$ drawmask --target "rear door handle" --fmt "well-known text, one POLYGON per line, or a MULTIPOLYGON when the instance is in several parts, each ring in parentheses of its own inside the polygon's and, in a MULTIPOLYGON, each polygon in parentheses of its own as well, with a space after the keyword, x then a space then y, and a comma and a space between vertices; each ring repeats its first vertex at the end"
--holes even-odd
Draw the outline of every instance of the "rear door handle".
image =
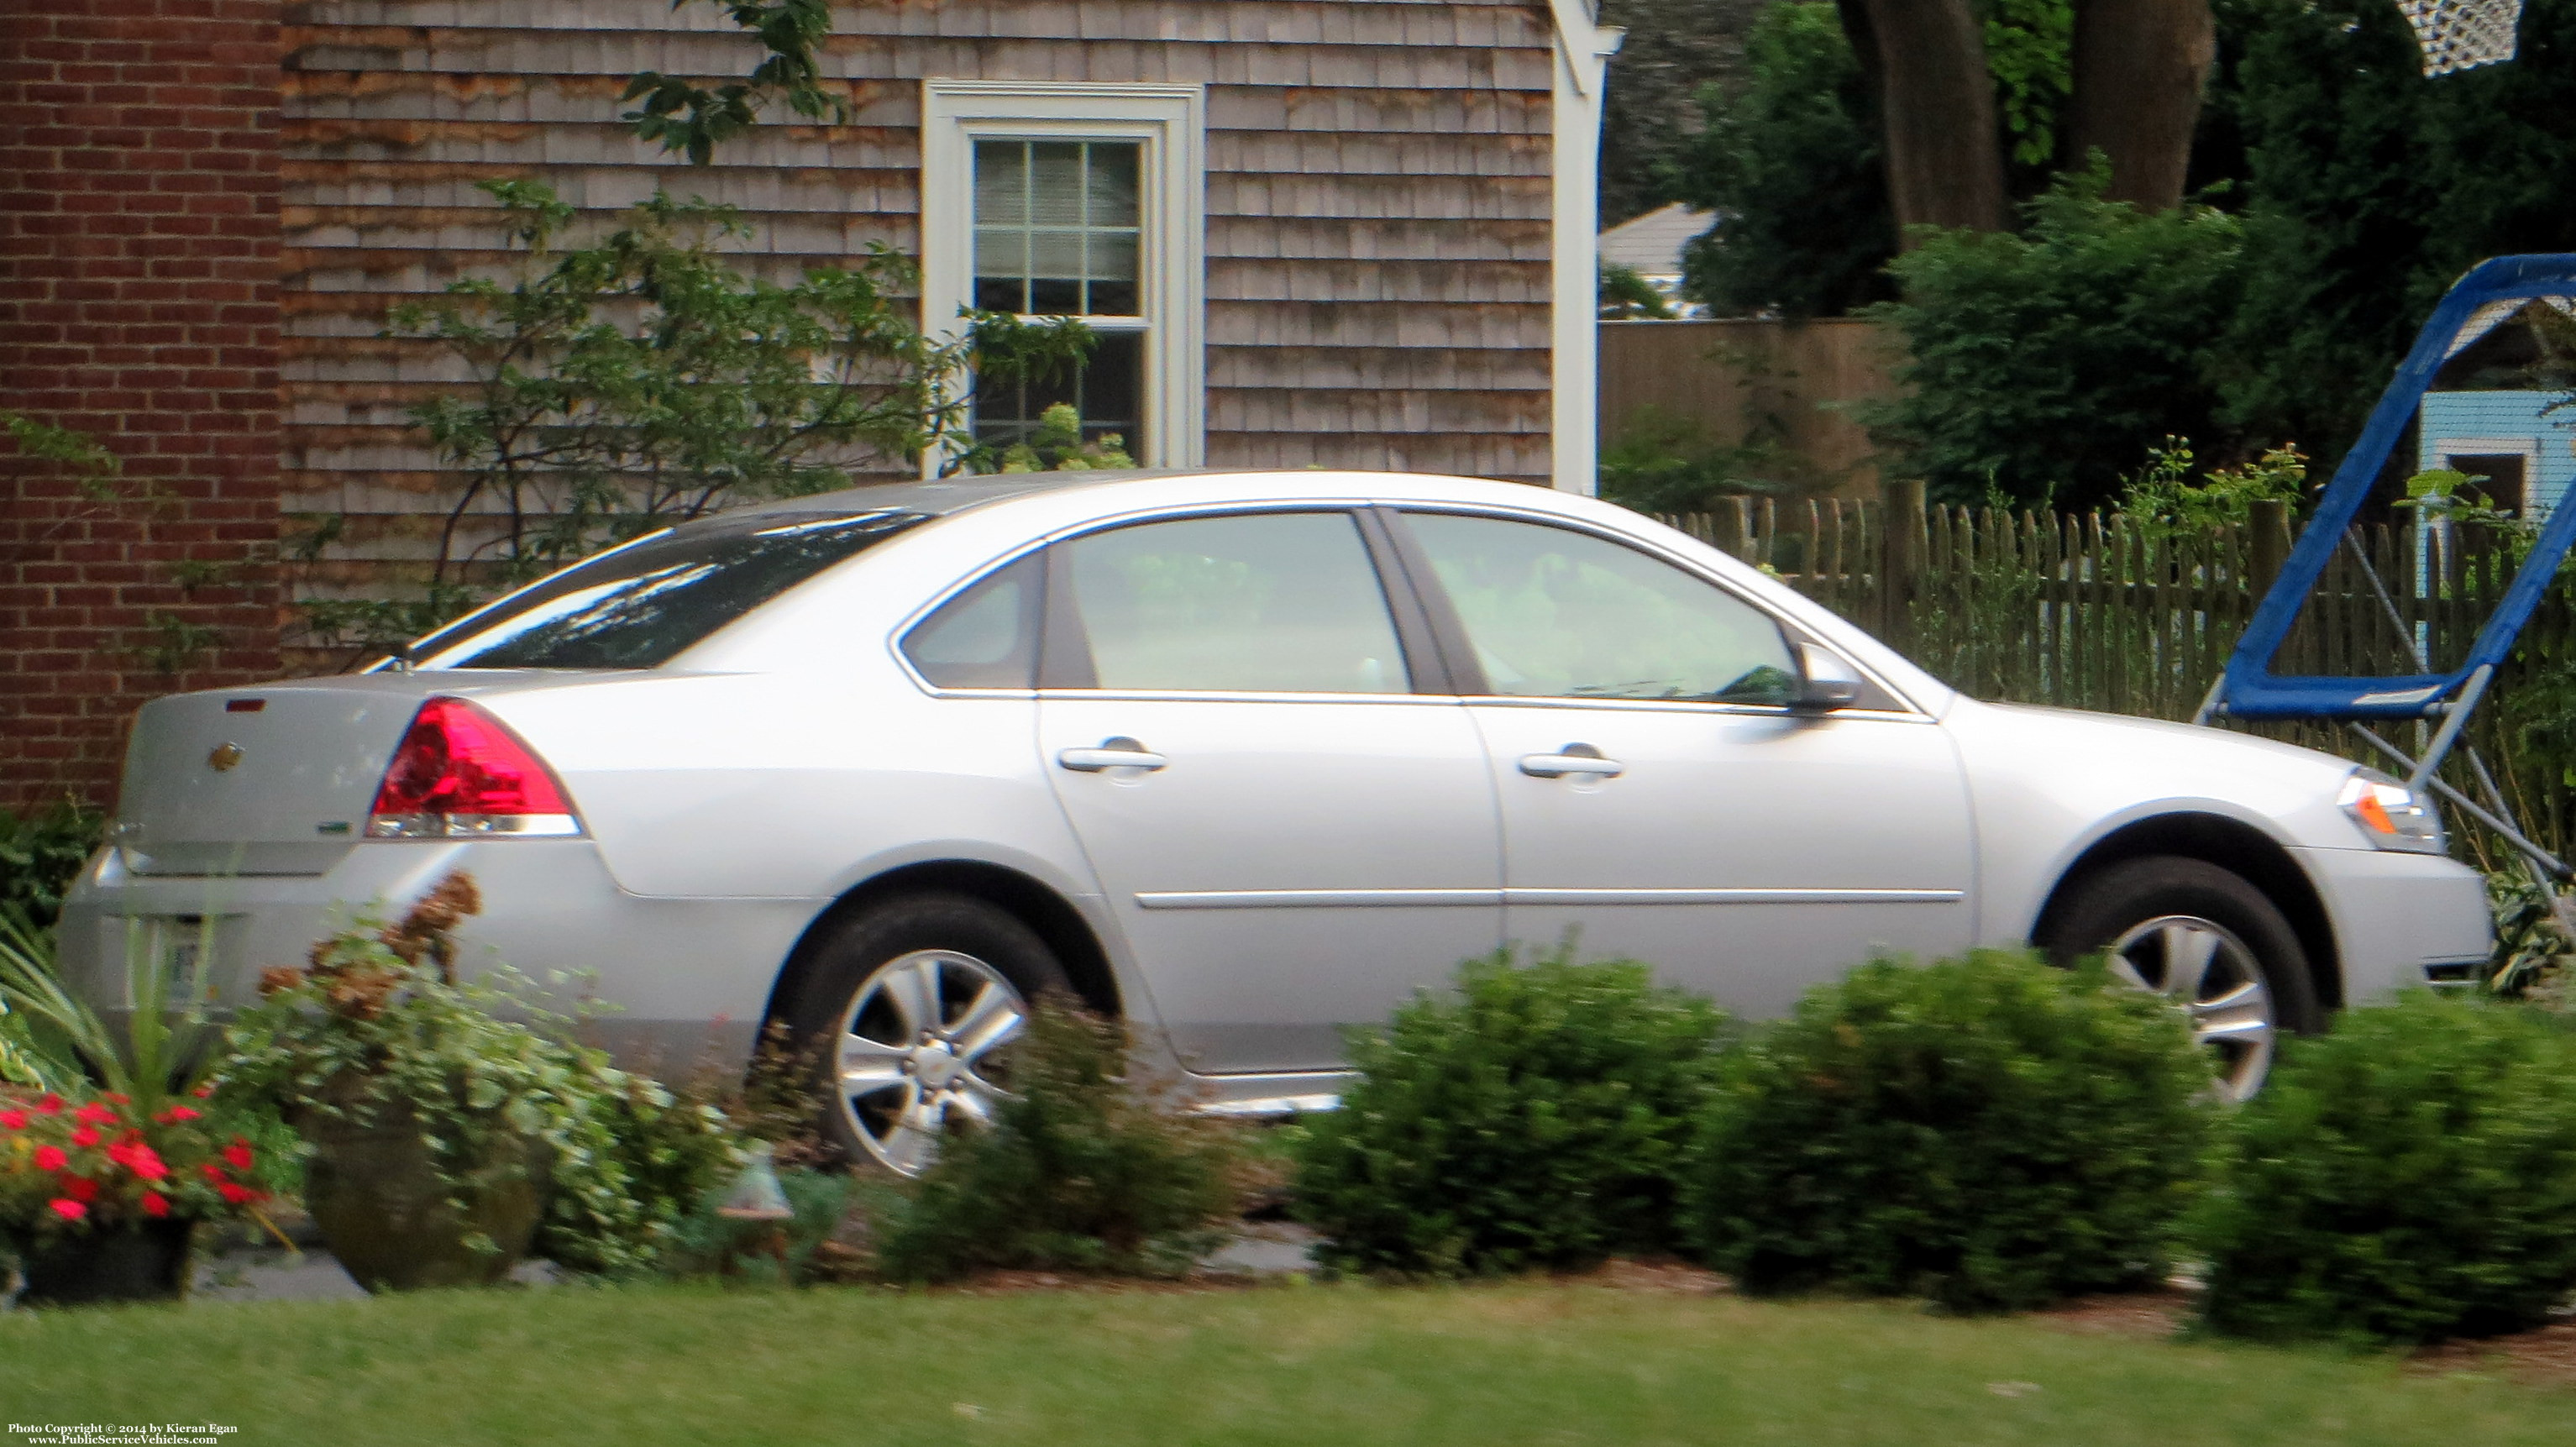
POLYGON ((1068 748, 1058 752, 1057 761, 1064 769, 1080 772, 1098 772, 1118 768, 1129 768, 1148 772, 1165 768, 1169 764, 1166 757, 1148 750, 1136 740, 1124 736, 1105 740, 1102 746, 1094 748, 1068 748))
POLYGON ((1589 775, 1606 778, 1620 776, 1624 771, 1624 764, 1592 754, 1556 753, 1522 756, 1517 767, 1524 773, 1538 778, 1555 778, 1570 775, 1589 775))

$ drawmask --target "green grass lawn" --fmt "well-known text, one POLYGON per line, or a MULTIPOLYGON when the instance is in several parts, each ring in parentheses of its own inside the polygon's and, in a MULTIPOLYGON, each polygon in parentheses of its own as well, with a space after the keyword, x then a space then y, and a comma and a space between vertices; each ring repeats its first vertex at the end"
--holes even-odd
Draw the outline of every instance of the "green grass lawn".
POLYGON ((2213 1447, 2217 1444, 2550 1444, 2576 1443, 2576 1393, 2479 1378, 2407 1376, 2390 1360, 2071 1334, 2028 1322, 1935 1319, 1903 1305, 1754 1302, 1531 1284, 1465 1289, 1285 1288, 1198 1294, 902 1295, 841 1289, 791 1293, 674 1288, 429 1295, 357 1302, 194 1305, 0 1317, 0 1421, 215 1422, 239 1428, 238 1447, 377 1444, 776 1444, 781 1447, 940 1442, 1121 1447, 1143 1444, 1784 1444, 2213 1447))

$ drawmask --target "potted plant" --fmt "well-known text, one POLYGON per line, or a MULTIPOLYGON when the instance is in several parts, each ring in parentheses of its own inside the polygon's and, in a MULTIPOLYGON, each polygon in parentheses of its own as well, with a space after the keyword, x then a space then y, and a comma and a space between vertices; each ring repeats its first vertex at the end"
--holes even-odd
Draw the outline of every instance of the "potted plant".
POLYGON ((0 1084, 0 1226, 20 1256, 29 1305, 174 1298, 186 1290, 193 1230, 198 1223, 257 1211, 269 1193, 262 1177, 263 1155, 204 1079, 219 1056, 203 1007, 204 939, 190 971, 175 979, 146 939, 129 949, 129 1010, 121 1037, 56 977, 51 938, 11 912, 0 911, 0 999, 24 1037, 7 1062, 10 1078, 0 1084))
POLYGON ((306 966, 265 971, 260 1003, 234 1020, 225 1082, 275 1103, 310 1144, 304 1184, 306 1206, 343 1268, 371 1291, 494 1283, 526 1258, 544 1225, 559 1258, 590 1271, 642 1265, 662 1224, 635 1185, 621 1149, 620 1121, 670 1104, 657 1086, 609 1067, 603 1053, 574 1044, 564 1018, 543 1008, 529 983, 497 967, 479 981, 458 978, 454 930, 480 907, 471 877, 449 875, 397 922, 386 926, 365 918, 313 947, 306 966))
POLYGON ((238 1213, 255 1213, 268 1194, 259 1177, 260 1155, 248 1136, 225 1128, 205 1107, 175 1100, 149 1112, 124 1093, 92 1090, 67 1095, 54 1091, 0 1090, 0 1196, 21 1260, 26 1305, 58 1305, 175 1298, 185 1293, 193 1232, 198 1223, 238 1213))

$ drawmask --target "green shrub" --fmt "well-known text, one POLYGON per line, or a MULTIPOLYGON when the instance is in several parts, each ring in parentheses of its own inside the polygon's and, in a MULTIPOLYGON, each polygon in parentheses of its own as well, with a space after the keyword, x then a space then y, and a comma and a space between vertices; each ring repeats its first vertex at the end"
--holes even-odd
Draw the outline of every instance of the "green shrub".
POLYGON ((2412 1343, 2537 1327, 2576 1287, 2576 1040, 2556 1018, 2523 1007, 2417 993, 2388 1007, 2349 1012, 2326 1038, 2290 1042, 2264 1091, 2241 1110, 2228 1134, 2223 1185, 2196 1219, 2195 1235, 2209 1262, 2204 1318, 2217 1331, 2264 1337, 2320 1337, 2412 1343))
POLYGON ((1831 1285, 1872 1294, 1922 1295, 1960 1311, 2027 1308, 2070 1294, 2160 1280, 2179 1216, 2191 1200, 2206 1144, 2210 1072, 2180 1013, 2153 997, 2108 986, 2100 971, 2062 972, 2023 952, 1979 951, 1923 967, 1883 959, 1808 994, 1796 1011, 1731 1057, 1706 1116, 1688 1178, 1687 1227, 1707 1259, 1755 1293, 1831 1285))
POLYGON ((0 911, 11 912, 38 930, 51 926, 57 917, 66 891, 100 841, 105 827, 105 815, 67 798, 47 809, 24 816, 0 808, 0 911))
POLYGON ((1462 967, 1454 996, 1423 994, 1397 1011, 1386 1029, 1354 1038, 1356 1076, 1335 1112, 1315 1118, 1298 1147, 1297 1214, 1324 1234, 1320 1260, 1341 1269, 1444 1275, 1586 1265, 1613 1253, 1669 1249, 1678 1162, 1704 1094, 1725 1020, 1708 1002, 1652 983, 1649 967, 1629 962, 1576 965, 1564 949, 1523 968, 1506 952, 1462 967))
POLYGON ((1746 79, 1739 85, 1705 87, 1697 96, 1708 126, 1676 146, 1675 187, 1681 198, 1724 219, 1684 248, 1685 290, 1723 315, 1833 316, 1887 296, 1891 288, 1882 268, 1898 247, 1884 176, 1878 106, 1831 4, 1790 2, 1765 8, 1746 36, 1746 79))
POLYGON ((1009 1088, 988 1129, 952 1134, 908 1202, 892 1210, 878 1237, 878 1270, 894 1280, 950 1280, 981 1269, 1026 1269, 1160 1275, 1182 1272, 1221 1240, 1217 1228, 1235 1206, 1237 1156, 1232 1123, 1190 1113, 1170 1084, 1135 1077, 1125 1028, 1061 1002, 1041 1002, 1010 1056, 1009 1088))
POLYGON ((1929 231, 1889 267, 1902 285, 1902 299, 1871 310, 1904 334, 1908 359, 1896 369, 1901 394, 1860 412, 1910 475, 1927 478, 1935 501, 1975 504, 1995 498, 2023 507, 2049 502, 2078 511, 2103 506, 2163 437, 2222 438, 2214 373, 2220 340, 2241 296, 2243 236, 2238 219, 2202 205, 2154 214, 2100 197, 2108 173, 2070 175, 2027 206, 2025 232, 1929 231))

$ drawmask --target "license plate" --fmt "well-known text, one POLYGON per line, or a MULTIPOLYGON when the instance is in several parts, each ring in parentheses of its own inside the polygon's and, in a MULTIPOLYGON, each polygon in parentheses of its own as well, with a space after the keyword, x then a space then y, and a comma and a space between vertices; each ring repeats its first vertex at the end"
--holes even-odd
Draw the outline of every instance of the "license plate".
POLYGON ((129 1010, 138 1004, 137 996, 157 981, 165 1008, 184 1009, 191 1005, 212 1003, 228 993, 241 958, 241 932, 246 922, 242 916, 165 916, 130 919, 126 944, 126 1003, 129 1010))

